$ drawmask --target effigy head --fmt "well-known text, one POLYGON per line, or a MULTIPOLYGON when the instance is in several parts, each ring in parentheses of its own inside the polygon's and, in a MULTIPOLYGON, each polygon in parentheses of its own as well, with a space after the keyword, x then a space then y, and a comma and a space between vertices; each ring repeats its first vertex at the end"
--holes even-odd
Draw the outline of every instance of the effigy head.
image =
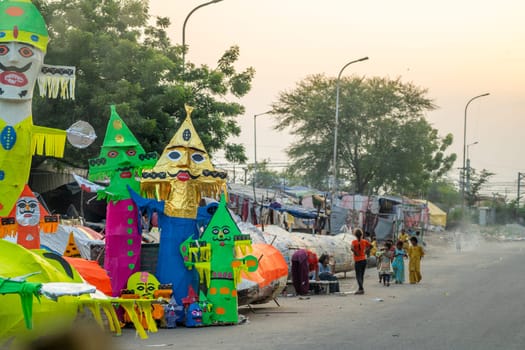
POLYGON ((203 144, 193 125, 191 118, 192 107, 186 106, 187 117, 164 150, 155 166, 150 170, 142 172, 141 189, 144 195, 149 198, 154 198, 166 201, 165 211, 167 215, 172 216, 190 218, 196 218, 197 208, 202 195, 214 197, 218 195, 225 186, 226 178, 226 173, 215 169, 203 144))
POLYGON ((0 2, 0 99, 25 100, 32 100, 34 87, 42 68, 49 38, 45 22, 39 11, 30 0, 8 0, 0 2))
POLYGON ((105 138, 102 145, 99 157, 94 159, 89 159, 89 178, 92 180, 101 180, 110 179, 111 182, 106 191, 111 193, 111 199, 125 198, 129 197, 128 191, 126 186, 128 185, 138 191, 140 174, 143 169, 152 167, 155 163, 158 155, 154 152, 146 153, 133 134, 117 113, 114 105, 112 105, 110 119, 107 126, 105 138))
POLYGON ((236 243, 236 242, 245 240, 250 241, 250 236, 242 233, 232 217, 227 207, 225 196, 221 194, 221 199, 218 207, 202 235, 201 239, 209 243, 212 247, 217 246, 223 247, 228 246, 233 247, 236 243))
POLYGON ((154 275, 147 272, 136 272, 130 276, 127 283, 127 290, 134 290, 135 294, 139 295, 142 298, 146 299, 150 299, 154 298, 154 293, 159 287, 160 283, 154 275))
POLYGON ((41 205, 37 199, 34 194, 26 184, 21 195, 17 201, 14 209, 17 223, 22 226, 35 226, 39 224, 41 215, 41 205))
POLYGON ((198 327, 203 325, 202 315, 203 313, 199 303, 198 302, 194 302, 188 306, 186 316, 186 324, 185 322, 186 327, 198 327))

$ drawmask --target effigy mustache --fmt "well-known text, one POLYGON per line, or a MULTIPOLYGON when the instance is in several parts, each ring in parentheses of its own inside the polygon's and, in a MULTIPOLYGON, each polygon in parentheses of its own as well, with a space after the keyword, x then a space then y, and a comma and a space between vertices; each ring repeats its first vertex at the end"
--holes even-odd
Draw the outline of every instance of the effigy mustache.
POLYGON ((116 168, 116 171, 124 172, 125 171, 129 171, 131 172, 135 170, 135 167, 133 166, 128 166, 126 167, 120 167, 116 168))
POLYGON ((142 174, 142 178, 146 179, 150 178, 153 179, 157 179, 176 178, 179 174, 183 173, 187 173, 190 177, 190 178, 194 180, 199 178, 200 176, 211 177, 219 178, 224 179, 227 177, 227 173, 225 172, 205 170, 202 171, 202 175, 194 175, 187 171, 183 170, 179 170, 177 173, 163 172, 148 172, 144 171, 142 174))
POLYGON ((30 69, 32 65, 32 63, 31 62, 26 65, 22 67, 18 68, 20 67, 11 66, 7 67, 0 63, 0 70, 5 71, 21 73, 23 73, 30 69))

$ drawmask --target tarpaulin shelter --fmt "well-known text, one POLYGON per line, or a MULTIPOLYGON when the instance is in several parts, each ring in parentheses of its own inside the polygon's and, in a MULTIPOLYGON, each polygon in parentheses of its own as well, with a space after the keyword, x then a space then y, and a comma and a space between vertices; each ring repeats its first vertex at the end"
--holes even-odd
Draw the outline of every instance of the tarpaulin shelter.
POLYGON ((319 257, 323 252, 333 256, 336 263, 335 268, 336 272, 345 272, 353 270, 353 262, 351 248, 351 241, 356 238, 351 234, 325 235, 318 235, 295 232, 289 232, 276 225, 267 225, 263 233, 265 240, 273 245, 280 251, 287 263, 289 268, 291 267, 291 258, 294 252, 300 249, 306 249, 316 253, 319 257))
POLYGON ((444 228, 446 226, 447 214, 436 205, 433 203, 427 200, 417 199, 416 202, 424 204, 428 207, 429 215, 429 224, 435 226, 440 226, 444 228))
POLYGON ((59 224, 56 233, 52 235, 41 235, 41 247, 48 250, 53 251, 60 255, 63 254, 68 244, 70 234, 73 233, 74 240, 82 258, 87 259, 91 259, 91 245, 99 245, 103 244, 102 240, 103 236, 99 233, 85 226, 59 224))
POLYGON ((106 295, 110 296, 112 295, 111 282, 109 277, 106 271, 95 261, 88 260, 80 258, 64 257, 67 262, 74 267, 83 279, 88 283, 94 286, 106 295))
POLYGON ((247 300, 243 300, 242 304, 259 303, 264 303, 276 298, 286 286, 288 275, 288 266, 283 256, 279 250, 273 246, 267 244, 257 243, 252 245, 252 251, 250 254, 254 256, 258 259, 259 263, 258 270, 251 272, 244 272, 241 274, 242 278, 251 281, 256 282, 257 286, 255 293, 251 294, 247 300))

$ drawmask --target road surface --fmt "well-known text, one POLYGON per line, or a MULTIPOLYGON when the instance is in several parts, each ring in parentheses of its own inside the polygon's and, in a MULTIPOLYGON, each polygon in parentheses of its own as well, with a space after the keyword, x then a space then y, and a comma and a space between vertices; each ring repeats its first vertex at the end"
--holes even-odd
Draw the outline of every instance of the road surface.
MULTIPOLYGON (((378 284, 376 268, 367 269, 364 295, 315 295, 308 298, 282 297, 278 299, 280 308, 274 303, 240 308, 240 313, 246 316, 246 322, 236 326, 226 326, 192 329, 186 328, 162 329, 145 340, 138 339, 134 334, 134 330, 126 329, 121 337, 115 338, 115 347, 128 350, 143 349, 367 349, 525 349, 525 242, 477 242, 468 246, 461 253, 457 253, 455 247, 435 240, 427 246, 427 254, 422 263, 423 281, 417 285, 404 284, 387 287, 378 284)), ((350 292, 356 289, 352 272, 341 283, 342 292, 350 292)))

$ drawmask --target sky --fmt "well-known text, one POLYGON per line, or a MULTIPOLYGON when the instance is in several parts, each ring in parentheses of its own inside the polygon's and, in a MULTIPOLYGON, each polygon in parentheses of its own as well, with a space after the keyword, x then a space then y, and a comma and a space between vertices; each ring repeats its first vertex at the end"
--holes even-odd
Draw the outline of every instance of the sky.
MULTIPOLYGON (((241 99, 227 98, 245 106, 247 112, 238 119, 242 131, 240 137, 231 140, 245 144, 250 163, 254 158, 254 115, 268 111, 277 100, 280 92, 293 90, 298 82, 313 74, 335 77, 346 63, 367 56, 369 60, 350 65, 343 71, 343 76, 399 78, 428 90, 427 95, 439 108, 427 114, 427 119, 440 135, 454 134, 454 144, 448 149, 459 157, 449 177, 456 180, 463 160, 463 136, 466 105, 472 97, 485 93, 491 95, 473 100, 467 108, 466 144, 478 143, 468 147, 472 167, 479 170, 486 169, 496 174, 484 192, 515 196, 519 172, 525 172, 525 136, 525 26, 523 20, 525 0, 448 0, 432 1, 410 0, 380 0, 362 1, 340 0, 224 0, 196 10, 189 18, 186 27, 187 60, 197 65, 205 64, 214 67, 222 54, 232 45, 240 46, 240 58, 236 66, 239 71, 254 66, 256 73, 251 91, 241 99)), ((269 159, 274 164, 288 161, 285 150, 294 139, 289 133, 273 131, 276 120, 268 114, 256 117, 257 137, 257 160, 269 159)), ((181 44, 184 19, 197 6, 208 1, 200 0, 150 0, 150 15, 169 17, 172 23, 168 31, 173 44, 181 44)))

